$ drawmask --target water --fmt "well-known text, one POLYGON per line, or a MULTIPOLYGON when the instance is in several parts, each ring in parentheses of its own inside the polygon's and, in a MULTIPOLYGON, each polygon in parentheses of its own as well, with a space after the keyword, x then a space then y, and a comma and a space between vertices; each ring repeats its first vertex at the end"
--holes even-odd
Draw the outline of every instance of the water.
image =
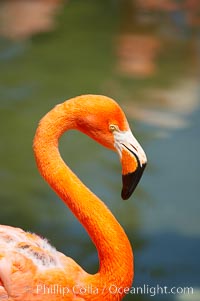
MULTIPOLYGON (((148 166, 139 186, 131 200, 124 202, 120 201, 121 179, 118 157, 78 132, 70 132, 61 139, 61 153, 70 166, 88 186, 106 202, 125 229, 133 246, 135 254, 135 274, 134 287, 151 287, 151 293, 143 292, 141 296, 130 294, 124 300, 152 300, 153 289, 158 285, 162 287, 193 287, 197 295, 161 294, 155 296, 154 300, 199 300, 200 271, 199 251, 200 247, 199 196, 200 111, 199 74, 199 28, 194 21, 196 17, 195 12, 190 9, 190 23, 184 10, 180 8, 168 10, 162 8, 153 10, 148 7, 128 7, 128 2, 89 1, 73 1, 60 6, 34 7, 41 15, 40 23, 31 22, 31 17, 24 18, 24 23, 20 28, 17 12, 15 24, 7 24, 9 16, 4 21, 4 30, 0 42, 0 83, 1 133, 0 155, 1 197, 0 222, 23 228, 38 233, 48 238, 54 246, 80 263, 87 271, 95 272, 98 266, 96 251, 84 230, 41 178, 36 168, 32 152, 32 141, 39 119, 56 104, 73 96, 86 93, 104 94, 115 98, 125 110, 133 130, 148 155, 148 166), (41 23, 42 17, 48 21, 41 23)), ((28 5, 25 12, 28 17, 29 10, 28 5)))

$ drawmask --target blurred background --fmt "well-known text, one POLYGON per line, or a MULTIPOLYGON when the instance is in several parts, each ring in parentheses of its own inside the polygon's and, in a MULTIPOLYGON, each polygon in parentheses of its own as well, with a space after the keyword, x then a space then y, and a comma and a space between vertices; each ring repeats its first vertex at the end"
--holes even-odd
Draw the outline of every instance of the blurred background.
MULTIPOLYGON (((200 219, 199 182, 200 158, 200 92, 199 88, 200 52, 200 0, 98 0, 77 0, 65 1, 59 0, 15 1, 0 1, 0 109, 1 113, 0 172, 0 223, 15 226, 38 233, 47 238, 56 248, 75 259, 89 272, 97 272, 98 262, 96 251, 84 229, 43 180, 37 171, 32 152, 32 142, 38 122, 42 116, 56 104, 74 96, 87 93, 104 94, 117 100, 126 113, 133 131, 147 153, 148 165, 140 184, 132 198, 125 202, 120 199, 121 182, 120 167, 117 155, 101 147, 85 136, 74 131, 67 134, 61 139, 60 148, 63 157, 83 181, 101 198, 105 201, 127 232, 135 252, 135 272, 134 287, 142 286, 194 287, 194 295, 156 295, 154 300, 200 300, 200 219)), ((149 294, 129 295, 124 300, 152 300, 149 294)))

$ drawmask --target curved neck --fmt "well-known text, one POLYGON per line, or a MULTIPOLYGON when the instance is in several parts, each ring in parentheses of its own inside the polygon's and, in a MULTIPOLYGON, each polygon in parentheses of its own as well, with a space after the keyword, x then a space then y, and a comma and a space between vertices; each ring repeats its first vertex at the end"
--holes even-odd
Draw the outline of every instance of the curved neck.
POLYGON ((76 115, 77 117, 77 110, 72 99, 52 109, 41 121, 37 130, 34 141, 34 149, 37 165, 43 177, 66 204, 85 228, 97 248, 100 262, 99 272, 92 276, 96 283, 100 282, 105 285, 113 284, 126 287, 132 285, 133 271, 133 256, 131 247, 126 235, 121 227, 112 214, 102 201, 89 190, 65 164, 60 155, 58 148, 58 138, 67 130, 77 128, 76 115))

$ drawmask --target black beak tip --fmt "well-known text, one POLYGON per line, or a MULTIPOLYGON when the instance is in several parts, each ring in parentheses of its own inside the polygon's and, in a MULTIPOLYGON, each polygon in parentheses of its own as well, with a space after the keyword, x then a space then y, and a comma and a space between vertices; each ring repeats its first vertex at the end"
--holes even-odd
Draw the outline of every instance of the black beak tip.
POLYGON ((127 200, 132 194, 137 186, 142 176, 144 170, 146 166, 146 164, 141 165, 143 166, 139 166, 135 172, 129 173, 125 175, 122 175, 122 180, 123 186, 121 194, 121 196, 123 200, 127 200))

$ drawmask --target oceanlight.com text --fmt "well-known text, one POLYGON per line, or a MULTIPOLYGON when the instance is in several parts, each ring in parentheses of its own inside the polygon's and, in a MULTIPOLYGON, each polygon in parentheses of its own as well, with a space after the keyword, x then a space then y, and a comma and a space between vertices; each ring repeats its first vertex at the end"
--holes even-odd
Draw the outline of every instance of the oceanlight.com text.
POLYGON ((152 297, 159 295, 193 295, 194 291, 193 287, 184 287, 178 286, 180 287, 172 286, 174 287, 165 286, 161 286, 158 284, 153 286, 146 284, 136 287, 119 287, 114 284, 107 286, 101 287, 101 288, 90 285, 83 286, 77 284, 72 287, 63 286, 56 284, 52 285, 38 284, 34 290, 30 288, 27 290, 27 294, 33 292, 42 295, 65 295, 70 294, 83 295, 102 295, 106 293, 113 295, 129 295, 127 294, 134 295, 148 295, 152 297))

